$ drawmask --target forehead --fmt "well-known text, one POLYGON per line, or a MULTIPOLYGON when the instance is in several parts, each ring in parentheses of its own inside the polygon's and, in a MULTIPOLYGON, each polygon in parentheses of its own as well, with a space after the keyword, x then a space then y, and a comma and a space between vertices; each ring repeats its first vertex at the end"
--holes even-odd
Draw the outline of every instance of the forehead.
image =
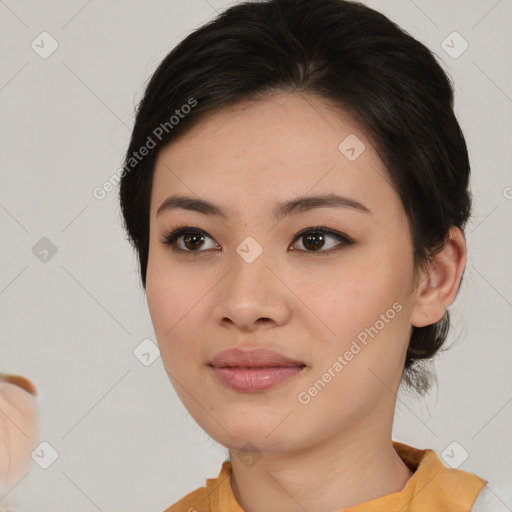
POLYGON ((151 198, 151 216, 154 217, 159 206, 171 192, 207 198, 222 198, 222 203, 233 210, 262 207, 270 200, 271 204, 304 195, 336 192, 353 197, 367 206, 384 199, 395 203, 398 199, 391 185, 387 171, 368 137, 355 120, 342 111, 311 95, 279 94, 265 99, 244 102, 215 112, 201 120, 183 135, 162 149, 156 161, 151 198))

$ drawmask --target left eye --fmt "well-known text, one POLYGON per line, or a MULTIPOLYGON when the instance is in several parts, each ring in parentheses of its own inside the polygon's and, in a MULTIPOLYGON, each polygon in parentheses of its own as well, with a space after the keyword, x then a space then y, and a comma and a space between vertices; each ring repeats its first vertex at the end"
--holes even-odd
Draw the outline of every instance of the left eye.
POLYGON ((302 241, 302 245, 306 248, 306 252, 333 252, 332 247, 340 246, 339 249, 344 246, 350 245, 354 243, 347 235, 321 227, 309 228, 298 233, 294 239, 302 241), (325 249, 325 240, 329 238, 334 239, 339 243, 332 244, 329 250, 319 251, 317 249, 325 249), (311 248, 315 250, 307 250, 311 248))
MULTIPOLYGON (((332 247, 340 246, 339 248, 353 244, 355 242, 345 234, 321 227, 309 228, 301 231, 294 237, 293 241, 300 240, 304 249, 291 249, 303 252, 318 253, 333 252, 338 249, 332 250, 332 247), (328 247, 328 250, 318 250, 325 249, 325 241, 330 238, 338 242, 328 247)), ((217 249, 221 247, 214 242, 213 247, 203 248, 205 238, 209 238, 213 240, 206 232, 198 228, 188 226, 184 226, 164 235, 161 241, 163 244, 172 246, 174 251, 181 252, 205 252, 210 249, 217 249), (179 241, 182 241, 181 247, 177 246, 179 241)))

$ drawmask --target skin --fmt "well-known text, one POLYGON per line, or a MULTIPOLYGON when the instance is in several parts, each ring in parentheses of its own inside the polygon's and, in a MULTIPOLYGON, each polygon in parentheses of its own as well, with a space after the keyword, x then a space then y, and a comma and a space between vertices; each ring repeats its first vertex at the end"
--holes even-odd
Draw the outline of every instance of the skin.
POLYGON ((36 397, 37 393, 35 387, 29 379, 19 376, 0 373, 0 490, 3 494, 20 479, 28 470, 31 460, 30 455, 38 442, 39 414, 36 397))
POLYGON ((412 326, 425 326, 440 320, 455 297, 466 260, 464 237, 457 228, 450 229, 446 247, 414 288, 413 255, 407 217, 376 150, 356 122, 314 96, 282 93, 221 110, 211 115, 160 151, 156 162, 150 209, 150 241, 146 291, 149 310, 166 371, 182 402, 199 425, 216 441, 229 448, 233 470, 232 489, 241 507, 252 512, 332 511, 346 508, 403 489, 412 474, 392 447, 391 435, 394 409, 412 326), (269 348, 306 364, 306 369, 291 379, 260 393, 244 393, 222 386, 207 363, 218 352, 231 347, 269 348), (365 329, 371 326, 398 301, 402 308, 326 386, 305 405, 296 397, 310 388, 365 329), (371 214, 345 208, 324 207, 274 220, 271 214, 274 204, 302 196, 336 192, 365 204, 371 214), (182 209, 167 210, 157 216, 158 206, 173 193, 208 200, 226 210, 226 219, 182 209), (350 236, 356 243, 343 246, 329 234, 316 250, 295 235, 304 227, 323 226, 350 236), (205 230, 204 244, 185 243, 183 235, 175 243, 186 252, 176 252, 161 242, 166 233, 185 224, 205 230), (349 134, 355 134, 367 148, 351 162, 337 148, 349 134), (250 235, 264 250, 250 265, 235 250, 250 235))

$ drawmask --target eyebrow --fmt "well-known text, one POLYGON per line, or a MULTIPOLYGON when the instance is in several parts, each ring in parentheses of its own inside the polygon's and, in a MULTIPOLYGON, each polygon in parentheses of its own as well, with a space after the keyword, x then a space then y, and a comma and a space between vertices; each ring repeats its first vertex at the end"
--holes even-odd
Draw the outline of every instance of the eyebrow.
MULTIPOLYGON (((281 203, 275 206, 272 211, 273 218, 278 220, 290 215, 302 213, 314 209, 325 207, 333 207, 350 209, 364 213, 372 213, 369 209, 357 200, 336 194, 333 193, 329 194, 301 197, 281 203)), ((183 209, 198 212, 207 215, 212 215, 227 219, 228 215, 218 206, 205 200, 196 198, 178 195, 174 195, 167 198, 160 206, 157 211, 157 217, 165 211, 177 209, 183 209)))

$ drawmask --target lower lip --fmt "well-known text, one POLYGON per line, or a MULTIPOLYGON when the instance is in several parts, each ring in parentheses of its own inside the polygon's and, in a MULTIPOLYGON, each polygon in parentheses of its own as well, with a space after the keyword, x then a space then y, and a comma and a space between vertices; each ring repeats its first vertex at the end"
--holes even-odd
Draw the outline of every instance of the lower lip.
POLYGON ((252 392, 263 391, 290 379, 299 373, 304 367, 293 366, 291 367, 250 368, 222 367, 212 367, 212 369, 221 383, 237 391, 252 392))

